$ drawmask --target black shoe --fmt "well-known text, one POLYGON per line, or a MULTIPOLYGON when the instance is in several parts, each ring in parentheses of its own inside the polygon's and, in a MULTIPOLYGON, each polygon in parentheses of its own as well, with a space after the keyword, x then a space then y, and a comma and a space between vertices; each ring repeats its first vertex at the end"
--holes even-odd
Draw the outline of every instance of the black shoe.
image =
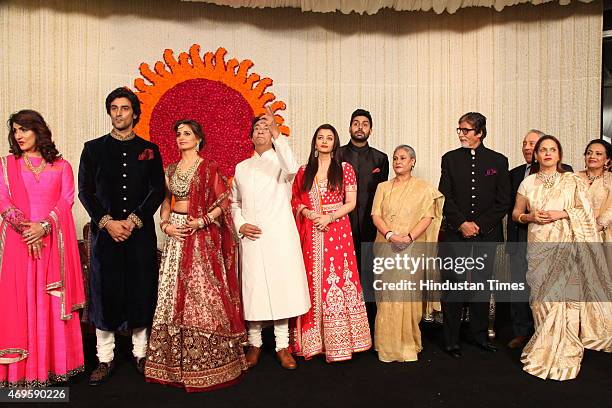
POLYGON ((486 351, 492 353, 496 352, 498 349, 495 345, 489 342, 484 342, 486 343, 476 343, 476 346, 480 348, 481 350, 486 351))
POLYGON ((102 384, 108 380, 112 373, 114 366, 112 360, 110 363, 100 362, 96 368, 91 372, 89 380, 89 386, 97 386, 102 384))
POLYGON ((446 352, 451 356, 456 359, 458 359, 462 357, 462 354, 461 349, 459 345, 455 345, 453 346, 447 346, 445 349, 446 352))
POLYGON ((134 365, 136 369, 139 374, 144 375, 144 371, 146 359, 145 357, 139 357, 141 358, 135 357, 133 359, 134 365))

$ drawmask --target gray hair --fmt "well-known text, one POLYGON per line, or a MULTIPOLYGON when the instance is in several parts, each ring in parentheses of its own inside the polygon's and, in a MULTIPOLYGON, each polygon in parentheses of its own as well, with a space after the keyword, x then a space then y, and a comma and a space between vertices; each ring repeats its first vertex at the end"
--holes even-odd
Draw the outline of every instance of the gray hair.
POLYGON ((545 135, 546 135, 546 133, 536 129, 531 129, 525 134, 527 135, 533 133, 539 136, 537 137, 540 138, 545 135))
POLYGON ((400 144, 394 149, 393 154, 395 154, 399 149, 406 151, 406 152, 409 156, 411 158, 416 160, 416 153, 414 149, 410 146, 405 144, 400 144))

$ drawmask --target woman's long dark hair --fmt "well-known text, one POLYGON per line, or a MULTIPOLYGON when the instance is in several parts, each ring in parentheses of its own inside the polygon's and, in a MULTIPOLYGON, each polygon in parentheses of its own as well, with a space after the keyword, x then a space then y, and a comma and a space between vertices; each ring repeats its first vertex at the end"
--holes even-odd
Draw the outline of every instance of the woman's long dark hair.
POLYGON ((331 154, 332 156, 327 176, 328 184, 328 189, 339 191, 343 188, 343 175, 342 166, 338 159, 337 151, 339 147, 340 142, 337 130, 330 124, 323 124, 315 130, 311 143, 311 149, 308 161, 305 170, 304 177, 301 189, 304 192, 310 191, 314 180, 318 170, 318 157, 315 156, 317 135, 320 130, 330 130, 334 136, 333 148, 331 154))
POLYGON ((539 149, 543 141, 548 140, 552 140, 557 146, 558 151, 559 155, 559 160, 557 163, 556 168, 557 172, 562 173, 568 172, 562 167, 563 150, 559 140, 555 137, 551 135, 544 135, 539 139, 534 147, 533 153, 532 164, 530 171, 530 174, 534 174, 540 171, 540 163, 536 161, 536 156, 539 149))
POLYGON ((19 159, 23 155, 23 151, 20 147, 16 140, 13 125, 18 124, 26 130, 32 130, 35 134, 35 144, 36 148, 41 154, 44 160, 48 163, 52 163, 62 157, 52 140, 52 135, 49 128, 41 114, 33 110, 22 110, 10 116, 7 124, 9 129, 8 139, 10 148, 9 152, 19 159))

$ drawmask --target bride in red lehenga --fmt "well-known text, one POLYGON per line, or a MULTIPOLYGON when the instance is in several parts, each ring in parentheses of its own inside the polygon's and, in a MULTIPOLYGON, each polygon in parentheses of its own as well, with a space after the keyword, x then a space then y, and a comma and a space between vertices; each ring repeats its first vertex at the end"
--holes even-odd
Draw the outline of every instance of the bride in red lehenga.
POLYGON ((371 346, 371 338, 359 275, 348 214, 355 208, 357 185, 354 170, 350 164, 338 162, 334 157, 340 142, 336 129, 327 123, 319 127, 313 136, 308 164, 299 169, 294 183, 292 203, 300 236, 310 294, 311 310, 293 321, 291 351, 308 359, 318 354, 324 353, 328 362, 352 359, 352 353, 368 350, 371 346))
POLYGON ((181 153, 181 160, 169 166, 166 172, 167 194, 161 210, 161 229, 168 236, 163 254, 159 278, 158 301, 154 317, 145 367, 145 376, 148 381, 184 387, 188 392, 205 391, 230 385, 236 382, 247 367, 242 345, 246 337, 236 269, 236 244, 229 204, 230 189, 225 179, 220 175, 216 164, 200 157, 197 150, 204 142, 202 130, 197 122, 184 120, 176 123, 177 143, 181 153), (174 208, 169 208, 173 197, 175 201, 174 208))

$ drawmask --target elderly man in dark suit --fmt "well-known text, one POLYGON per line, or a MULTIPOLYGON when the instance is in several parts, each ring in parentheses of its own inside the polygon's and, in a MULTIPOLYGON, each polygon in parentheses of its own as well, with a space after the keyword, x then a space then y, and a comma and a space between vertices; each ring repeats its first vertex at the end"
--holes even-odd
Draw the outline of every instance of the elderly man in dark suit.
POLYGON ((91 234, 92 244, 89 301, 90 320, 96 329, 98 365, 90 377, 89 385, 99 385, 108 379, 112 372, 115 346, 114 331, 132 329, 134 363, 138 371, 143 373, 147 344, 147 329, 151 324, 156 304, 158 275, 156 260, 156 250, 157 242, 153 217, 164 196, 164 174, 160 152, 156 145, 137 136, 132 130, 140 115, 140 104, 136 95, 127 88, 117 88, 106 98, 106 108, 114 127, 110 133, 86 143, 81 156, 78 181, 79 189, 79 198, 91 218, 91 234))
MULTIPOLYGON (((522 154, 526 163, 513 168, 510 172, 511 194, 511 205, 507 219, 507 242, 506 251, 509 257, 512 282, 526 283, 527 262, 526 258, 527 224, 518 223, 512 220, 512 212, 518 189, 520 184, 530 173, 533 156, 533 150, 538 140, 543 136, 544 132, 532 128, 525 136, 522 143, 522 154)), ((522 348, 526 343, 534 330, 532 312, 528 302, 529 290, 525 283, 525 291, 518 293, 511 299, 510 310, 514 336, 508 344, 508 348, 522 348)), ((568 171, 574 171, 570 165, 562 164, 563 168, 568 171)))
MULTIPOLYGON (((449 282, 480 282, 486 284, 492 275, 496 244, 503 241, 503 233, 502 220, 510 208, 510 188, 507 158, 501 154, 485 147, 483 141, 487 135, 486 126, 486 119, 481 113, 471 112, 460 117, 457 130, 461 147, 446 153, 442 158, 439 190, 446 197, 443 210, 444 222, 443 242, 440 251, 440 256, 449 256, 457 260, 470 257, 483 260, 484 268, 478 270, 474 268, 466 272, 458 267, 441 270, 443 279, 449 282)), ((497 349, 488 339, 488 317, 490 292, 485 290, 477 293, 457 291, 447 291, 442 300, 444 326, 445 350, 452 356, 459 359, 462 355, 459 339, 460 333, 462 304, 466 299, 469 303, 471 315, 470 326, 474 344, 486 351, 493 352, 497 349)))

